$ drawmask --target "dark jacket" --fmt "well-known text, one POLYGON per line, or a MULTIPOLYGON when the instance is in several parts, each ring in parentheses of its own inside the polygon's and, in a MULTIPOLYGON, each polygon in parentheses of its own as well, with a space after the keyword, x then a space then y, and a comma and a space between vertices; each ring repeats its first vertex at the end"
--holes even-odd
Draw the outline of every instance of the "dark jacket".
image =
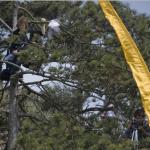
POLYGON ((138 121, 140 120, 134 119, 133 119, 129 126, 130 127, 126 130, 125 135, 126 138, 130 138, 131 140, 133 132, 133 131, 138 130, 138 139, 144 138, 148 136, 150 136, 150 129, 147 123, 147 121, 145 121, 145 119, 138 121))
POLYGON ((10 51, 10 53, 14 51, 15 50, 21 51, 19 50, 21 50, 30 43, 31 43, 35 34, 42 36, 43 35, 41 31, 41 30, 35 28, 31 28, 31 26, 28 31, 23 33, 20 33, 20 29, 16 29, 13 33, 14 36, 18 36, 18 38, 12 42, 9 49, 10 51))

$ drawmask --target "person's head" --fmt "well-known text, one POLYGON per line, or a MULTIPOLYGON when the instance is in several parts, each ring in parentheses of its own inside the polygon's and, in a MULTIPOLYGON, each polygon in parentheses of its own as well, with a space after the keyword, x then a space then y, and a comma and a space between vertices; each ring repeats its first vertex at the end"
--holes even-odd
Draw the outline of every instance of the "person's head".
POLYGON ((22 31, 26 31, 28 28, 28 21, 26 17, 25 16, 21 16, 18 20, 18 21, 17 25, 21 32, 22 31))
POLYGON ((145 117, 145 113, 143 108, 138 108, 134 113, 134 117, 138 119, 139 118, 144 118, 145 117))

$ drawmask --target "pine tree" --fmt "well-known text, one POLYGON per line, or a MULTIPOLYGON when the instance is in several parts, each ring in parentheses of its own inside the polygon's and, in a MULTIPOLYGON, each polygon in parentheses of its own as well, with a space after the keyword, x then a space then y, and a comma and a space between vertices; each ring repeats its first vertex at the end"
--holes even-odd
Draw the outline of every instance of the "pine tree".
MULTIPOLYGON (((19 106, 18 112, 19 120, 19 131, 16 149, 33 150, 31 149, 43 150, 47 149, 58 150, 82 149, 97 150, 115 150, 130 149, 132 146, 132 141, 120 138, 133 114, 134 110, 141 105, 139 93, 129 68, 125 61, 120 44, 112 28, 106 20, 102 11, 98 4, 90 1, 84 3, 79 1, 75 2, 67 1, 63 2, 57 1, 40 2, 36 1, 25 1, 20 4, 18 16, 24 15, 28 17, 29 21, 35 25, 43 17, 49 20, 58 18, 61 23, 61 32, 50 40, 48 40, 44 48, 39 45, 29 45, 27 49, 18 57, 23 61, 31 60, 35 64, 36 72, 31 72, 31 74, 37 74, 46 78, 42 81, 30 84, 42 87, 41 92, 33 91, 30 86, 22 81, 19 81, 20 86, 19 93, 16 98, 19 106), (92 97, 92 102, 101 102, 105 106, 98 106, 90 108, 85 106, 89 97, 92 97), (56 61, 60 67, 49 66, 48 71, 44 73, 43 66, 56 61), (102 118, 103 114, 110 110, 114 112, 115 117, 111 118, 102 118), (50 81, 54 86, 45 85, 41 84, 45 81, 50 81), (114 106, 109 108, 109 104, 114 106), (38 50, 42 50, 40 54, 38 50)), ((149 49, 150 45, 149 38, 149 28, 148 24, 150 18, 144 15, 139 15, 134 11, 130 10, 129 7, 117 2, 112 2, 114 7, 121 17, 138 46, 148 66, 150 65, 149 56, 149 49)), ((0 135, 4 143, 7 141, 8 123, 8 94, 6 88, 0 107, 1 114, 0 135)), ((14 2, 6 2, 2 1, 0 4, 0 17, 12 28, 12 12, 14 8, 14 2)), ((8 30, 4 24, 0 24, 0 41, 3 45, 7 45, 8 41, 4 43, 3 38, 3 32, 8 30)), ((149 148, 149 139, 147 138, 141 141, 139 148, 149 148)))

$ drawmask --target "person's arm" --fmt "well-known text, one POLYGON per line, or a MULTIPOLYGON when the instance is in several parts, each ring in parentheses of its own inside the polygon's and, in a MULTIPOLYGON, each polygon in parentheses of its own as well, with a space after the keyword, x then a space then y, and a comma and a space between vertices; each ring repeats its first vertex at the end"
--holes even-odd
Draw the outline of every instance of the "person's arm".
POLYGON ((11 44, 13 43, 14 39, 14 37, 13 36, 18 34, 19 30, 18 32, 18 29, 14 30, 11 34, 12 35, 7 36, 9 37, 2 40, 0 40, 0 46, 2 49, 4 44, 4 47, 9 47, 10 49, 11 45, 13 46, 11 47, 15 46, 11 44))

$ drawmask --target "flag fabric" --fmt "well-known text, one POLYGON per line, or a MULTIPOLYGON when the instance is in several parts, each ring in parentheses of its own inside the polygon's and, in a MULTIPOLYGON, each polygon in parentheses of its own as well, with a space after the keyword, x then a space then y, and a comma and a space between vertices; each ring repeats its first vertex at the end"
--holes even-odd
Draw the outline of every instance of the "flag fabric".
POLYGON ((123 23, 121 19, 111 4, 108 0, 99 0, 100 5, 105 15, 105 16, 115 31, 120 42, 122 46, 125 57, 126 60, 131 69, 132 73, 140 92, 143 106, 146 113, 149 121, 149 126, 150 124, 150 73, 146 64, 140 52, 131 36, 126 27, 123 23))

